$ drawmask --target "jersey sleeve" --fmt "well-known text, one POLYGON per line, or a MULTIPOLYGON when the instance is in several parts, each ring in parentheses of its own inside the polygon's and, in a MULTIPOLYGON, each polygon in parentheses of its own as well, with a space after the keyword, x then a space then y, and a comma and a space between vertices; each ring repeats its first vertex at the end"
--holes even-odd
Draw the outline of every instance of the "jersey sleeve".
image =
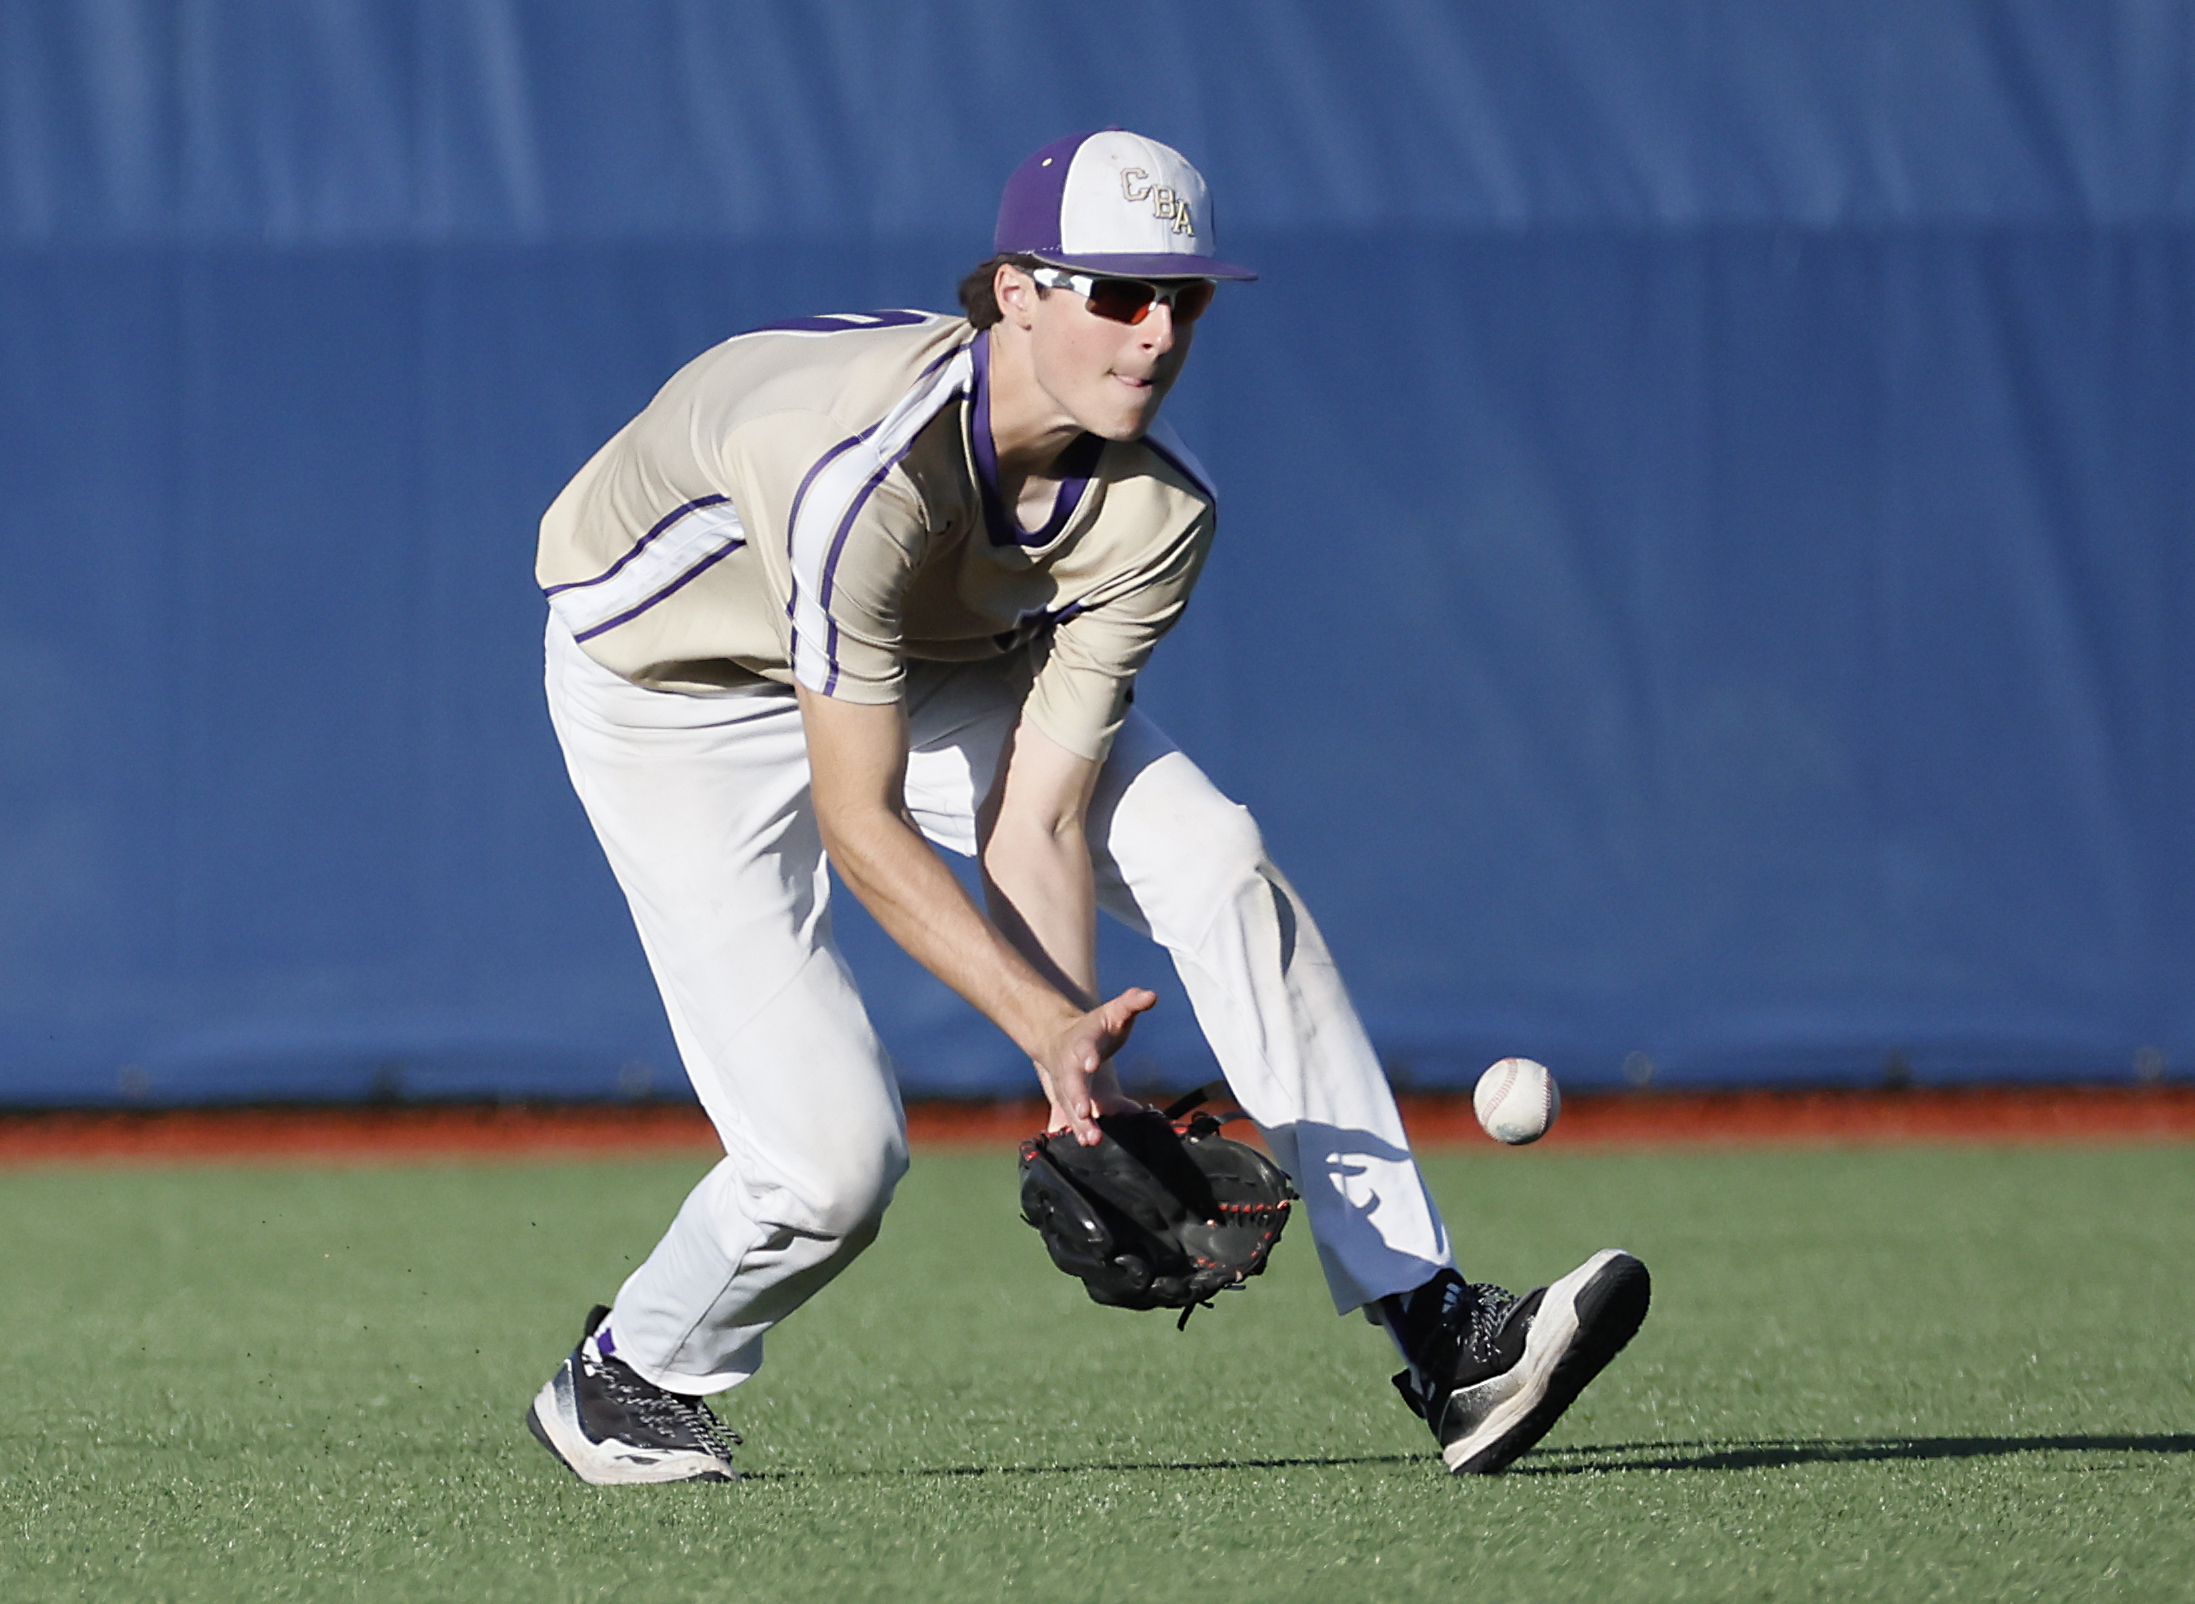
POLYGON ((1063 614, 1052 629, 1024 705, 1024 715, 1052 741, 1086 759, 1103 761, 1122 723, 1134 680, 1155 646, 1182 613, 1208 551, 1215 525, 1209 509, 1135 576, 1063 614))
POLYGON ((905 446, 850 432, 825 413, 778 414, 742 431, 726 453, 729 477, 750 487, 741 510, 773 545, 771 567, 783 576, 789 666, 797 684, 835 699, 882 705, 900 699, 904 678, 904 599, 928 540, 929 521, 920 499, 899 466, 905 446))

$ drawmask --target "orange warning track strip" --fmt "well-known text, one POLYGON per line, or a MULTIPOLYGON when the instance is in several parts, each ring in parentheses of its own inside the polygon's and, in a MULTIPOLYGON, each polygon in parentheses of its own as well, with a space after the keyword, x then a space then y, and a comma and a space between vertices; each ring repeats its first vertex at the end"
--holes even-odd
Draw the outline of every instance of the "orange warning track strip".
MULTIPOLYGON (((715 1152, 714 1132, 693 1105, 490 1105, 486 1104, 0 1112, 0 1165, 69 1163, 386 1162, 715 1152)), ((2195 1086, 2133 1088, 1987 1087, 1895 1091, 1767 1091, 1577 1095, 1567 1102, 1555 1130, 1533 1151, 1711 1145, 2104 1144, 2195 1141, 2195 1086)), ((908 1107, 910 1137, 922 1147, 1010 1147, 1040 1126, 1043 1105, 1027 1101, 990 1104, 915 1103, 908 1107)), ((1406 1096, 1401 1103, 1413 1141, 1494 1155, 1501 1151, 1477 1129, 1467 1097, 1406 1096)))
MULTIPOLYGON (((1977 1087, 1884 1091, 1753 1091, 1605 1094, 1567 1099, 1554 1130, 1539 1145, 1550 1147, 1646 1147, 1676 1145, 2121 1144, 2195 1140, 2195 1087, 1977 1087)), ((1466 1099, 1456 1098, 1414 1108, 1405 1099, 1405 1119, 1414 1140, 1429 1143, 1484 1139, 1466 1099)))

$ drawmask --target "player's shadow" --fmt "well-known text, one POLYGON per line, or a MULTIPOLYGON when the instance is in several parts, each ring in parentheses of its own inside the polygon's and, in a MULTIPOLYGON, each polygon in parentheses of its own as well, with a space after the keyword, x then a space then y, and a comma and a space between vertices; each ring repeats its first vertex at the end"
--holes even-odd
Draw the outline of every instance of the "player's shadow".
POLYGON ((926 1467, 911 1473, 927 1477, 968 1477, 1079 1474, 1091 1472, 1220 1471, 1394 1465, 1416 1464, 1424 1455, 1397 1454, 1393 1455, 1226 1459, 1191 1461, 1120 1461, 1027 1465, 926 1467))
MULTIPOLYGON (((857 1477, 908 1476, 931 1478, 968 1478, 1074 1475, 1089 1473, 1185 1472, 1412 1465, 1427 1459, 1428 1454, 1394 1454, 1390 1455, 1324 1456, 1198 1460, 1119 1460, 1044 1464, 931 1466, 886 1470, 857 1470, 840 1473, 857 1477)), ((809 1473, 792 1470, 745 1472, 751 1480, 795 1479, 809 1473)))
MULTIPOLYGON (((1842 1463, 1958 1460, 2040 1452, 2195 1454, 2195 1434, 2045 1435, 2014 1437, 1924 1437, 1723 1442, 1673 1441, 1602 1444, 1539 1450, 1509 1468, 1508 1476, 1562 1476, 1634 1471, 1724 1471, 1842 1463)), ((934 1466, 840 1472, 860 1477, 986 1478, 1144 1472, 1196 1472, 1421 1465, 1436 1458, 1430 1450, 1423 1453, 1189 1460, 1118 1460, 1043 1464, 934 1466)), ((752 1480, 798 1479, 807 1471, 748 1472, 752 1480)))
POLYGON ((1605 1444, 1543 1450, 1510 1468, 1510 1475, 1577 1475, 1627 1471, 1726 1471, 1837 1463, 1958 1460, 2040 1452, 2195 1454, 2195 1434, 2152 1434, 2148 1435, 2068 1435, 1803 1439, 1729 1442, 1689 1441, 1605 1444))

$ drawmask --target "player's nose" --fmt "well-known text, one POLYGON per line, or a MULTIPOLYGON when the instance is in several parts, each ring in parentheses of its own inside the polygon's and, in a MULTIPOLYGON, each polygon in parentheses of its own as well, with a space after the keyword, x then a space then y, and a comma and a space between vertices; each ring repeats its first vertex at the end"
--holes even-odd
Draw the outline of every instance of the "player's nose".
POLYGON ((1154 301, 1141 321, 1131 327, 1139 339, 1141 347, 1160 357, 1173 348, 1177 340, 1172 307, 1164 301, 1154 301))

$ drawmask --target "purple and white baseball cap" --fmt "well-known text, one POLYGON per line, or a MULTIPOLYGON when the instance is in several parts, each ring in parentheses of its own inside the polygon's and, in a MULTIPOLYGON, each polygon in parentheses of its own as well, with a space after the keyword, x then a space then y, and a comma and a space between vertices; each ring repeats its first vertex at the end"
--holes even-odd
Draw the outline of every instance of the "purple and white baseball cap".
POLYGON ((1246 281, 1258 277, 1251 269, 1217 260, 1208 189, 1201 175, 1177 150, 1144 136, 1114 128, 1064 137, 1035 152, 1010 177, 1003 191, 994 239, 994 253, 1028 255, 1054 265, 1099 274, 1146 278, 1191 277, 1246 281))

